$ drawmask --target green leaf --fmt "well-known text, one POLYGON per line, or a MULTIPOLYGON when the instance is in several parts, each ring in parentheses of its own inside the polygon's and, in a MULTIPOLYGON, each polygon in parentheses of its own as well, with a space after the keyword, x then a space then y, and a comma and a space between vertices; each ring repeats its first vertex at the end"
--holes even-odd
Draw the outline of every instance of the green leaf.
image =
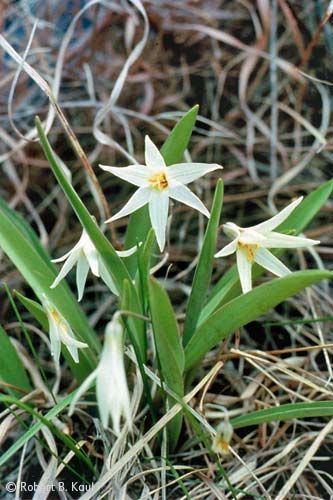
POLYGON ((156 243, 155 233, 151 228, 144 244, 139 248, 138 253, 138 274, 136 278, 137 284, 138 289, 141 294, 141 302, 143 305, 143 309, 147 311, 148 305, 148 297, 149 295, 148 286, 150 274, 150 266, 152 258, 152 254, 154 246, 156 243))
MULTIPOLYGON (((302 202, 275 231, 282 232, 287 231, 292 229, 298 234, 304 230, 325 203, 332 193, 333 187, 333 180, 325 183, 309 194, 302 202)), ((199 319, 199 324, 206 320, 215 309, 237 296, 241 291, 238 274, 236 266, 234 266, 226 272, 215 286, 204 309, 203 309, 199 319)), ((264 271, 261 267, 255 264, 252 268, 253 281, 261 276, 264 271)), ((276 255, 280 255, 285 252, 285 249, 280 249, 273 252, 276 255)))
POLYGON ((132 315, 131 294, 131 288, 129 283, 126 279, 124 282, 121 305, 121 311, 123 311, 122 318, 126 331, 135 353, 142 380, 147 403, 150 409, 151 415, 154 422, 157 420, 154 406, 152 400, 148 378, 145 372, 146 353, 146 349, 142 350, 142 345, 138 342, 137 338, 133 333, 138 327, 137 322, 141 322, 139 327, 143 329, 144 340, 146 344, 146 331, 144 319, 136 318, 132 315))
MULTIPOLYGON (((171 165, 182 161, 184 153, 187 147, 192 134, 193 129, 200 106, 196 105, 187 112, 175 126, 161 148, 161 153, 167 165, 171 165)), ((149 207, 145 206, 140 209, 131 215, 127 228, 125 248, 129 248, 141 241, 144 242, 151 227, 148 209, 149 207)), ((136 270, 136 265, 135 256, 131 256, 127 262, 128 269, 133 277, 136 270)))
POLYGON ((5 210, 0 204, 0 246, 26 280, 40 300, 44 294, 68 322, 79 339, 87 343, 91 349, 80 349, 80 363, 75 363, 70 356, 64 351, 68 364, 78 381, 83 380, 97 364, 93 353, 99 351, 100 347, 96 334, 90 326, 82 310, 68 288, 67 284, 63 281, 54 289, 50 288, 57 274, 53 265, 43 257, 44 250, 37 239, 32 243, 26 232, 22 232, 21 225, 17 224, 18 214, 12 215, 13 211, 7 206, 5 210))
POLYGON ((184 345, 186 345, 194 333, 200 313, 202 309, 211 278, 216 247, 217 234, 223 201, 223 181, 219 179, 216 186, 210 218, 207 227, 203 243, 193 281, 189 301, 187 307, 184 327, 183 340, 184 345))
POLYGON ((250 426, 257 425, 274 421, 285 421, 297 418, 328 417, 333 416, 333 401, 320 401, 316 402, 305 402, 285 404, 270 408, 253 412, 233 418, 230 422, 235 429, 250 426))
POLYGON ((19 391, 15 391, 15 387, 16 387, 25 393, 31 391, 31 387, 24 367, 16 351, 4 329, 0 325, 0 380, 14 387, 6 387, 7 392, 12 395, 19 397, 23 394, 19 391))
MULTIPOLYGON (((149 300, 153 329, 155 342, 162 378, 171 390, 181 397, 184 393, 183 381, 184 359, 184 355, 177 323, 168 295, 155 278, 151 278, 149 282, 149 300)), ((169 445, 171 450, 176 446, 181 429, 183 415, 179 414, 172 420, 168 426, 169 445)), ((175 400, 168 398, 171 404, 175 404, 175 400)))
POLYGON ((39 239, 34 231, 24 219, 16 212, 12 208, 8 206, 4 200, 0 198, 0 213, 6 213, 8 217, 11 221, 17 228, 20 232, 32 245, 41 258, 44 260, 45 264, 49 266, 52 271, 55 269, 46 250, 41 244, 39 239))
POLYGON ((18 291, 14 290, 14 294, 25 307, 40 324, 44 330, 48 330, 48 320, 43 308, 39 303, 33 300, 26 297, 20 293, 18 291))
POLYGON ((182 161, 184 153, 188 146, 197 117, 199 105, 196 105, 187 112, 175 126, 161 148, 161 153, 167 165, 173 165, 182 161))
MULTIPOLYGON (((142 314, 142 309, 135 288, 125 265, 111 244, 99 228, 71 184, 65 175, 54 154, 40 122, 38 116, 36 119, 36 125, 43 150, 58 181, 80 222, 83 227, 86 231, 97 250, 104 264, 106 269, 112 277, 120 296, 122 292, 124 280, 128 280, 131 291, 131 298, 134 313, 142 314)), ((142 332, 142 328, 136 332, 138 340, 141 344, 141 350, 145 350, 145 341, 142 332)))
POLYGON ((121 310, 130 312, 135 314, 127 316, 126 321, 129 328, 134 334, 131 338, 132 343, 139 362, 143 363, 146 361, 146 340, 145 325, 144 320, 134 316, 138 314, 142 315, 142 312, 137 310, 137 298, 136 291, 133 286, 132 282, 129 282, 129 280, 125 280, 123 286, 123 290, 121 304, 121 310))
POLYGON ((186 371, 196 364, 209 350, 216 346, 219 342, 239 328, 256 319, 287 298, 295 294, 304 288, 324 279, 333 277, 333 273, 327 271, 313 270, 292 273, 282 278, 272 280, 255 288, 249 292, 239 296, 218 309, 198 328, 185 349, 186 371))

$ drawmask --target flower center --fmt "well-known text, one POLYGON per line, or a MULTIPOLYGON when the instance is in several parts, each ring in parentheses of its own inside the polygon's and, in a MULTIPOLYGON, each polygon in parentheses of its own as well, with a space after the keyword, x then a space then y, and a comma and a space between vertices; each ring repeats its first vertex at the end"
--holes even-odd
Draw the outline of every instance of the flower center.
POLYGON ((217 437, 215 440, 213 448, 216 453, 220 453, 221 455, 225 455, 229 453, 229 443, 223 438, 225 437, 217 437))
POLYGON ((254 260, 255 256, 256 253, 260 246, 258 245, 260 244, 248 244, 238 241, 238 247, 246 253, 247 260, 252 264, 254 260))
POLYGON ((51 315, 53 319, 55 322, 55 323, 59 324, 61 323, 61 319, 60 315, 57 310, 53 309, 51 311, 51 315))
POLYGON ((162 190, 168 187, 168 181, 165 173, 164 172, 160 172, 151 176, 148 180, 152 187, 158 190, 162 190))

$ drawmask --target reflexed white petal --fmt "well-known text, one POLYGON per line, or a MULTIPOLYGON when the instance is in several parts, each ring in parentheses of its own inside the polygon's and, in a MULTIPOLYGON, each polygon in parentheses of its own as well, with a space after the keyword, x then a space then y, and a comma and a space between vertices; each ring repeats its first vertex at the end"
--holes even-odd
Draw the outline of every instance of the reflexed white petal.
POLYGON ((237 266, 241 285, 243 293, 246 293, 252 289, 252 283, 251 276, 252 266, 247 257, 246 253, 242 249, 238 249, 236 253, 237 259, 237 266))
POLYGON ((210 217, 210 213, 200 199, 188 188, 184 185, 181 184, 170 187, 169 191, 169 195, 171 198, 181 202, 199 211, 209 218, 210 217))
POLYGON ((233 239, 239 237, 241 233, 240 227, 235 224, 231 222, 228 222, 222 226, 224 233, 228 236, 233 239))
POLYGON ((286 275, 290 273, 290 271, 281 261, 265 248, 260 248, 255 254, 254 261, 269 271, 277 276, 281 277, 286 275))
POLYGON ((87 277, 89 269, 89 264, 86 258, 83 254, 81 254, 78 259, 77 263, 76 276, 76 281, 78 292, 78 301, 81 301, 83 295, 87 277))
POLYGON ((55 288, 63 278, 67 275, 77 262, 78 256, 77 252, 70 254, 60 271, 58 275, 50 287, 51 288, 55 288))
POLYGON ((132 196, 122 209, 116 214, 106 221, 106 223, 114 221, 118 219, 126 216, 134 212, 149 202, 151 192, 151 188, 139 188, 132 196))
POLYGON ((168 166, 168 170, 169 178, 178 182, 182 184, 187 184, 195 180, 208 173, 218 169, 223 169, 220 165, 215 164, 195 163, 181 163, 179 164, 175 164, 169 167, 168 166))
POLYGON ((156 190, 151 190, 151 194, 149 202, 149 212, 151 223, 155 233, 157 242, 162 253, 165 245, 166 235, 166 229, 168 216, 169 204, 168 190, 165 189, 160 191, 156 190))
POLYGON ((84 254, 88 262, 90 268, 92 272, 96 277, 100 277, 99 266, 99 260, 97 251, 91 242, 91 245, 84 248, 84 254))
POLYGON ((261 246, 267 248, 296 248, 309 247, 320 243, 320 241, 296 236, 292 236, 274 232, 270 232, 265 239, 261 246))
POLYGON ((237 240, 234 240, 223 248, 218 252, 215 255, 216 258, 223 257, 230 255, 236 251, 237 247, 237 240))
POLYGON ((65 343, 67 349, 75 363, 79 363, 79 359, 78 348, 74 345, 68 344, 64 342, 64 345, 65 343))
MULTIPOLYGON (((99 366, 97 371, 96 392, 97 402, 101 421, 103 428, 107 428, 109 420, 112 402, 112 396, 110 384, 111 382, 109 374, 107 371, 102 371, 102 366, 99 366)), ((108 368, 105 364, 103 369, 108 368)))
POLYGON ((78 253, 82 248, 85 244, 87 237, 89 240, 89 238, 85 230, 83 230, 83 231, 80 238, 73 248, 64 255, 62 257, 55 259, 52 260, 53 263, 57 263, 61 262, 65 260, 69 257, 74 254, 78 254, 78 253))
POLYGON ((145 159, 146 165, 150 168, 155 169, 153 170, 162 168, 166 166, 163 157, 158 149, 155 145, 151 140, 147 134, 145 137, 145 159))
POLYGON ((98 165, 104 170, 109 172, 120 178, 137 186, 140 187, 146 186, 148 183, 148 179, 150 174, 150 170, 144 165, 132 165, 125 167, 115 167, 103 165, 98 165))
POLYGON ((52 259, 51 262, 55 263, 59 263, 65 261, 73 252, 75 247, 73 248, 61 257, 60 257, 56 259, 52 259))
MULTIPOLYGON (((124 258, 128 257, 132 255, 137 251, 138 247, 138 245, 136 245, 128 249, 121 251, 117 251, 118 256, 122 258, 124 258)), ((139 245, 140 247, 142 243, 140 241, 139 245)))
POLYGON ((115 294, 115 295, 119 295, 117 288, 110 274, 107 270, 101 258, 99 261, 99 265, 100 275, 105 284, 107 285, 111 292, 115 294))
POLYGON ((78 349, 89 347, 86 343, 79 341, 75 338, 73 333, 66 321, 60 324, 58 329, 62 343, 65 344, 74 361, 77 363, 79 362, 78 349))
POLYGON ((264 233, 271 231, 280 225, 292 212, 302 201, 303 197, 300 197, 291 203, 280 212, 268 220, 254 226, 250 229, 264 233))

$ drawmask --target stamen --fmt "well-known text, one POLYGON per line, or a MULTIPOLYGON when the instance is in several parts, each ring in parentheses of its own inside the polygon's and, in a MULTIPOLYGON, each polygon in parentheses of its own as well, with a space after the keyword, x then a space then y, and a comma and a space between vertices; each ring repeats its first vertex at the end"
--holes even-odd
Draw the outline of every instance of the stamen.
POLYGON ((168 181, 165 173, 164 172, 160 172, 153 175, 149 178, 149 182, 152 186, 154 188, 160 190, 162 190, 168 187, 168 181))
POLYGON ((55 322, 59 324, 60 322, 61 324, 61 319, 60 315, 57 310, 53 309, 51 311, 51 315, 55 322))
POLYGON ((252 264, 254 260, 256 252, 260 248, 259 244, 246 244, 239 241, 238 242, 238 247, 244 251, 245 251, 247 258, 248 262, 252 264))
POLYGON ((222 437, 217 437, 214 441, 212 448, 215 453, 218 453, 222 455, 227 455, 229 452, 229 443, 222 437))

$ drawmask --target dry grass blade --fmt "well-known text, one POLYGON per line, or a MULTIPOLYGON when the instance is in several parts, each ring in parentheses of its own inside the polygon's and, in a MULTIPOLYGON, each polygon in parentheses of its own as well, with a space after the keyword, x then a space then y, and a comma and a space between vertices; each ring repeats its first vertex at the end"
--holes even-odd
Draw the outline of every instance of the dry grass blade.
MULTIPOLYGON (((32 66, 25 61, 6 40, 2 34, 0 34, 0 45, 13 59, 32 79, 40 88, 45 93, 49 100, 52 107, 59 118, 76 154, 82 163, 83 166, 88 177, 91 181, 104 209, 104 213, 102 216, 110 217, 110 213, 107 201, 103 193, 99 183, 87 157, 70 125, 56 99, 47 83, 32 66)), ((36 138, 37 134, 36 129, 34 129, 26 136, 25 140, 31 140, 36 138)))

